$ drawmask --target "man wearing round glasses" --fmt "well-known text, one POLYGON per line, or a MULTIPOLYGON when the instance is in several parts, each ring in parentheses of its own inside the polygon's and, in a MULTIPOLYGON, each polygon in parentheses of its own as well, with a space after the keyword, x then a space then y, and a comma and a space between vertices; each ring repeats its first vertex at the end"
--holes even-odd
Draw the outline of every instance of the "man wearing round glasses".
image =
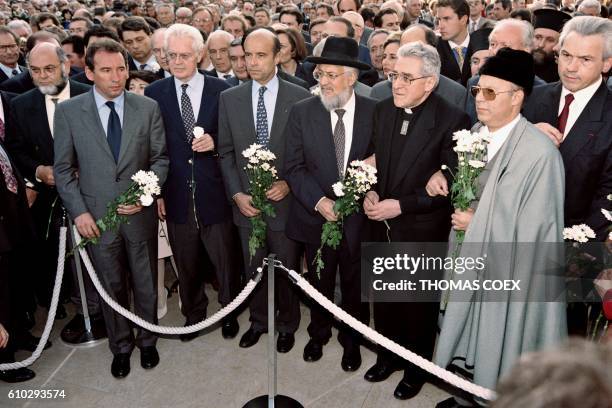
MULTIPOLYGON (((364 216, 358 213, 344 220, 344 236, 337 250, 326 247, 323 251, 324 268, 317 274, 314 269, 313 262, 317 250, 320 246, 322 226, 327 221, 337 221, 334 207, 336 196, 331 186, 342 179, 350 161, 364 159, 369 145, 373 129, 374 100, 355 94, 354 88, 360 69, 369 69, 367 65, 358 60, 358 43, 350 37, 327 37, 320 57, 308 57, 307 61, 316 64, 315 74, 319 82, 320 92, 319 96, 309 98, 295 104, 290 114, 286 131, 285 177, 295 198, 290 209, 286 229, 286 236, 305 245, 306 259, 313 285, 328 298, 333 298, 337 269, 340 275, 343 309, 356 318, 366 320, 366 309, 360 300, 360 235, 364 216)), ((304 360, 311 362, 319 360, 322 356, 323 345, 331 338, 332 317, 329 313, 316 307, 311 307, 311 319, 308 329, 310 337, 303 354, 304 360)), ((341 365, 344 371, 355 371, 361 366, 360 335, 344 327, 339 330, 338 340, 344 349, 341 365)))
MULTIPOLYGON (((449 233, 451 209, 448 197, 443 196, 431 197, 426 192, 426 185, 430 176, 438 171, 444 164, 453 167, 457 161, 456 155, 453 151, 452 133, 460 129, 469 127, 469 119, 466 114, 434 92, 439 81, 441 65, 439 54, 434 47, 418 42, 411 42, 399 48, 397 61, 389 79, 392 83, 393 97, 379 103, 374 120, 377 125, 373 141, 378 173, 378 183, 375 190, 367 193, 363 207, 369 220, 369 230, 373 234, 367 240, 374 242, 447 242, 449 233)), ((435 341, 438 303, 407 302, 409 299, 397 299, 391 304, 388 298, 373 298, 375 329, 427 359, 431 359, 435 341)), ((407 364, 383 348, 379 348, 376 364, 365 373, 365 380, 372 382, 385 381, 395 370, 404 369, 404 376, 393 393, 396 398, 404 400, 417 396, 426 380, 426 373, 412 364, 407 364)))
MULTIPOLYGON (((528 52, 502 48, 481 67, 479 83, 471 89, 475 95, 478 118, 483 126, 471 129, 489 137, 486 165, 477 180, 476 197, 467 211, 456 209, 451 219, 454 231, 465 231, 465 238, 458 254, 459 259, 486 257, 485 269, 467 268, 461 273, 454 273, 451 278, 456 284, 491 279, 520 279, 520 289, 509 291, 468 291, 468 296, 450 291, 434 359, 438 365, 473 377, 474 383, 493 389, 499 376, 509 371, 521 354, 557 344, 567 336, 565 302, 554 301, 562 289, 555 286, 554 267, 564 262, 557 245, 562 244, 564 180, 561 155, 547 137, 520 114, 525 97, 530 94, 533 86, 534 59, 528 52), (534 248, 534 243, 551 243, 534 248)), ((440 403, 439 407, 459 406, 450 399, 440 403)))
POLYGON ((3 27, 0 27, 0 83, 19 74, 24 71, 24 68, 18 65, 19 53, 19 39, 14 33, 7 28, 3 27))

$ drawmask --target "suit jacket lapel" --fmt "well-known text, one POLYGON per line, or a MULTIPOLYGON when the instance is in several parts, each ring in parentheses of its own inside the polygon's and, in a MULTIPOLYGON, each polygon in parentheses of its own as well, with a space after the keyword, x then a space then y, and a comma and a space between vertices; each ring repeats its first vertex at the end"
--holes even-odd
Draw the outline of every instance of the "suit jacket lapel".
POLYGON ((331 125, 330 112, 328 112, 320 101, 318 101, 314 108, 312 116, 314 134, 305 136, 312 139, 319 147, 321 154, 321 163, 327 167, 325 172, 329 174, 335 174, 337 178, 338 171, 335 153, 335 146, 333 140, 333 132, 331 125))
POLYGON ((83 112, 83 119, 81 122, 88 132, 83 132, 84 135, 92 135, 93 138, 108 155, 110 159, 114 162, 114 158, 111 151, 100 119, 93 92, 93 88, 89 91, 81 108, 83 112))
POLYGON ((133 137, 137 130, 137 127, 139 111, 136 105, 132 103, 133 100, 136 96, 124 91, 124 105, 123 120, 120 152, 117 164, 119 169, 125 156, 133 137))
POLYGON ((426 101, 422 111, 407 135, 407 139, 402 152, 399 164, 392 177, 392 182, 390 192, 394 190, 401 182, 406 174, 414 164, 419 154, 430 139, 429 133, 430 129, 434 128, 435 123, 434 119, 437 106, 437 101, 431 98, 426 101))
MULTIPOLYGON (((279 86, 276 101, 272 125, 270 135, 270 149, 273 151, 278 151, 282 141, 282 133, 285 128, 287 122, 289 109, 291 105, 289 102, 290 98, 289 91, 283 81, 284 80, 279 80, 279 86)), ((252 112, 251 108, 250 112, 252 112)))
POLYGON ((569 163, 574 157, 584 146, 591 139, 598 133, 603 124, 603 112, 608 91, 606 84, 602 81, 598 89, 591 99, 585 107, 567 135, 560 147, 560 151, 564 159, 564 163, 569 163))
POLYGON ((360 96, 355 95, 355 109, 352 141, 347 164, 347 168, 353 160, 361 159, 359 152, 365 152, 367 149, 367 144, 371 136, 367 132, 368 127, 367 124, 369 118, 363 112, 363 107, 360 96))

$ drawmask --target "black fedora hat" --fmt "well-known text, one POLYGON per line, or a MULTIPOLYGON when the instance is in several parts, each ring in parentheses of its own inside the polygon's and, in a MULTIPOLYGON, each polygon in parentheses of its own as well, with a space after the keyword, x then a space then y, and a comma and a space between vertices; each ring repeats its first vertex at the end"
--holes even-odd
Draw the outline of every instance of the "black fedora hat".
POLYGON ((331 36, 326 38, 324 46, 320 57, 315 57, 311 56, 306 58, 305 61, 315 64, 322 64, 346 66, 356 68, 360 70, 368 70, 372 69, 369 65, 358 60, 359 51, 359 47, 357 43, 354 39, 346 37, 337 37, 331 36))

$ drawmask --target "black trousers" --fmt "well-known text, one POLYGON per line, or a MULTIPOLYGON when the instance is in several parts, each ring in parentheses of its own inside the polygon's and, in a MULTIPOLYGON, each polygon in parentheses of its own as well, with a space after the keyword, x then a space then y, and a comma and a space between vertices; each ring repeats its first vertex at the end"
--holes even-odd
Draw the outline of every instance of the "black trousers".
MULTIPOLYGON (((97 244, 89 246, 93 264, 103 286, 112 298, 125 308, 130 310, 130 288, 132 293, 134 313, 149 322, 157 324, 157 237, 148 240, 137 242, 131 242, 124 236, 120 230, 118 234, 114 234, 111 241, 104 240, 97 244)), ((136 344, 139 348, 156 345, 157 335, 153 333, 136 326, 136 338, 134 335, 131 322, 116 312, 103 301, 102 310, 109 340, 109 346, 113 354, 124 353, 130 353, 136 344)))
MULTIPOLYGON (((369 316, 368 303, 361 303, 360 292, 360 260, 359 253, 351 254, 344 238, 336 251, 328 247, 323 247, 322 256, 325 266, 320 272, 320 278, 316 275, 316 267, 312 264, 319 247, 311 244, 305 244, 306 259, 308 266, 308 278, 311 284, 329 299, 333 301, 337 270, 340 274, 341 302, 341 308, 362 322, 367 323, 369 316)), ((311 301, 310 307, 311 315, 311 321, 308 327, 308 332, 311 338, 324 343, 328 341, 331 336, 331 328, 333 319, 332 315, 320 306, 311 301)), ((362 335, 344 325, 339 330, 338 340, 345 349, 359 346, 362 335)))
POLYGON ((169 238, 173 254, 178 270, 179 288, 182 306, 182 312, 188 324, 193 324, 202 320, 206 317, 208 301, 205 291, 204 281, 205 271, 205 257, 207 252, 214 267, 219 284, 219 303, 224 306, 231 302, 238 292, 240 279, 240 249, 232 221, 228 220, 224 222, 210 225, 196 224, 192 202, 190 199, 188 214, 186 223, 182 224, 167 221, 169 238))
MULTIPOLYGON (((267 241, 265 247, 259 248, 250 261, 248 242, 252 228, 238 227, 239 231, 247 280, 251 277, 262 264, 263 259, 271 253, 275 253, 278 259, 289 269, 298 270, 301 245, 287 237, 283 231, 273 231, 267 230, 267 241)), ((275 276, 275 302, 277 311, 276 328, 281 333, 293 333, 299 328, 300 314, 300 308, 298 294, 298 289, 288 278, 284 271, 277 270, 275 276)), ((253 329, 257 331, 266 331, 268 323, 267 302, 268 289, 267 280, 267 268, 264 268, 263 282, 259 283, 253 292, 249 303, 250 319, 253 329)))

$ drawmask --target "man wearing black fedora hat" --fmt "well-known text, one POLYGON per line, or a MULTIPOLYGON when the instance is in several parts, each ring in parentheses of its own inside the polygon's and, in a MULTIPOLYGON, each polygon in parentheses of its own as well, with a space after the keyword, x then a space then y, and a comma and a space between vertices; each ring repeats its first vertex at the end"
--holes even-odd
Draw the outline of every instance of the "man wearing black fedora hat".
MULTIPOLYGON (((322 226, 327 221, 334 221, 338 218, 333 210, 335 195, 331 186, 342 178, 350 161, 365 159, 373 128, 374 100, 355 94, 353 88, 361 69, 368 69, 366 65, 358 61, 358 47, 356 41, 350 38, 328 37, 320 57, 310 57, 306 60, 316 65, 314 73, 319 82, 320 94, 296 103, 291 111, 286 132, 285 177, 294 195, 285 231, 288 237, 304 244, 310 279, 314 286, 328 298, 333 299, 337 269, 340 274, 342 301, 341 307, 357 319, 366 320, 368 305, 360 303, 360 232, 364 219, 363 215, 358 213, 344 219, 343 238, 337 250, 323 247, 323 260, 326 266, 317 274, 312 262, 320 245, 322 226)), ((331 338, 332 316, 320 307, 311 306, 311 321, 308 327, 310 339, 304 350, 304 361, 318 361, 322 356, 323 345, 331 338)), ((357 333, 341 326, 338 339, 344 350, 341 366, 346 371, 355 371, 361 366, 360 339, 357 333)))

